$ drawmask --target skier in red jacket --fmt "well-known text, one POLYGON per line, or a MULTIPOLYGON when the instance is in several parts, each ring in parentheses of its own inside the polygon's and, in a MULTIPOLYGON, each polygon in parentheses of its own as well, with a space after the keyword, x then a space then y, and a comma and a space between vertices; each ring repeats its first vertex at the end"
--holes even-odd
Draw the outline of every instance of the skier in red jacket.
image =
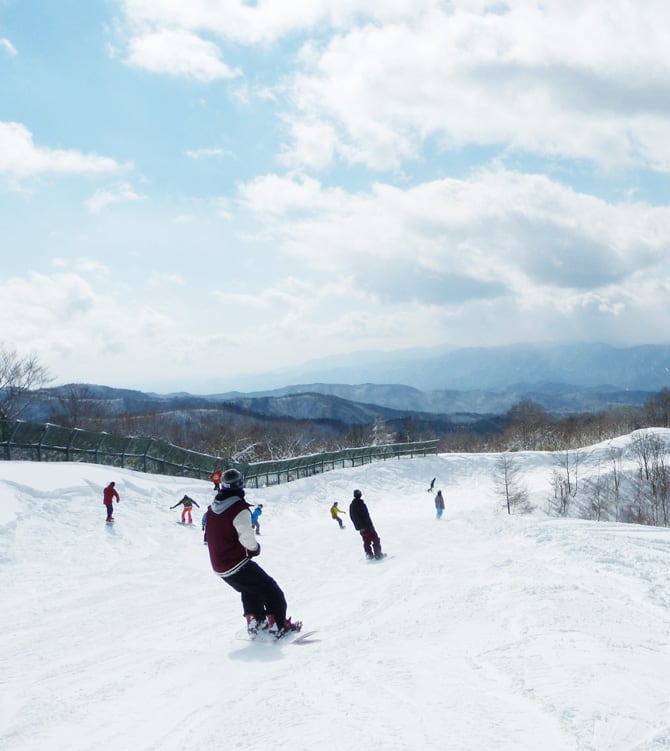
POLYGON ((103 489, 103 502, 106 507, 107 515, 106 522, 111 523, 114 521, 113 516, 113 502, 116 498, 117 504, 120 500, 119 494, 115 488, 115 482, 113 481, 103 489))
POLYGON ((239 470, 229 469, 223 473, 219 490, 214 501, 207 509, 206 537, 212 568, 227 584, 240 593, 249 636, 254 639, 260 630, 267 630, 269 634, 278 639, 290 631, 300 631, 302 624, 286 617, 287 603, 283 592, 275 580, 268 575, 252 558, 260 554, 260 545, 256 540, 251 521, 250 506, 244 499, 244 480, 239 470))

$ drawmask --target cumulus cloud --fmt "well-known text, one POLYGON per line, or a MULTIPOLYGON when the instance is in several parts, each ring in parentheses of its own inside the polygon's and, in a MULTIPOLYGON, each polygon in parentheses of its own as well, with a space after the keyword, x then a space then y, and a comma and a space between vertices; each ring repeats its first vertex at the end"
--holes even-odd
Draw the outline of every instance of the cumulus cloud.
POLYGON ((207 30, 225 39, 244 44, 269 44, 293 33, 327 29, 340 30, 363 20, 391 23, 411 19, 439 6, 440 0, 369 0, 363 4, 358 0, 260 0, 253 2, 246 0, 227 0, 221 3, 208 0, 191 0, 187 3, 170 0, 120 0, 124 18, 131 27, 174 28, 207 30))
POLYGON ((548 0, 540 4, 523 0, 487 1, 389 0, 275 0, 179 3, 174 0, 122 0, 124 25, 130 36, 128 62, 158 73, 192 76, 206 81, 237 76, 241 71, 224 63, 212 36, 231 48, 285 44, 279 53, 298 64, 281 82, 275 81, 272 96, 283 101, 287 139, 281 154, 285 164, 297 169, 323 169, 337 162, 380 170, 398 169, 409 160, 420 160, 427 142, 446 152, 472 145, 495 148, 506 154, 526 154, 589 161, 608 168, 641 165, 660 171, 670 171, 670 147, 665 137, 670 113, 665 94, 670 84, 670 6, 663 0, 636 3, 631 0, 548 0))
MULTIPOLYGON (((69 273, 43 280, 61 328, 81 326, 57 340, 68 358, 94 340, 94 355, 140 362, 145 350, 156 373, 179 370, 169 358, 201 370, 212 366, 211 347, 225 344, 227 357, 249 370, 355 348, 387 348, 444 343, 463 344, 576 337, 667 339, 670 266, 670 208, 611 198, 637 186, 648 196, 662 180, 647 171, 669 171, 670 6, 660 0, 542 0, 224 0, 117 0, 122 17, 113 24, 122 60, 140 70, 187 79, 211 119, 183 135, 172 179, 165 181, 146 215, 136 210, 123 238, 130 266, 153 260, 141 254, 149 241, 161 249, 160 275, 122 272, 124 292, 97 289, 81 262, 58 266, 69 273), (224 180, 193 181, 199 170, 192 163, 187 180, 176 187, 184 162, 238 156, 207 144, 230 143, 235 134, 244 134, 236 164, 229 162, 224 180), (217 99, 221 86, 201 87, 198 82, 230 81, 225 107, 217 99), (60 284, 73 298, 69 309, 55 287, 60 284), (225 335, 187 332, 211 332, 212 320, 225 327, 225 335), (610 184, 600 180, 603 174, 617 175, 610 184), (258 117, 246 134, 247 117, 258 117)), ((144 196, 116 173, 125 166, 101 156, 37 145, 24 125, 0 123, 0 173, 14 180, 47 172, 97 173, 109 178, 85 203, 92 214, 144 196)), ((39 342, 49 309, 30 303, 22 334, 39 342)), ((18 292, 31 301, 33 279, 15 286, 0 280, 0 297, 18 292)), ((96 246, 80 236, 57 252, 96 246)), ((88 233, 109 229, 104 221, 88 222, 88 233)))
POLYGON ((48 173, 73 174, 102 174, 118 172, 130 165, 122 165, 113 159, 72 149, 55 149, 36 145, 33 140, 33 135, 23 124, 15 122, 0 122, 0 174, 18 180, 48 173))
POLYGON ((330 128, 338 137, 328 145, 335 159, 380 170, 396 168, 407 160, 420 158, 421 148, 431 139, 446 151, 473 145, 499 147, 509 153, 525 153, 591 160, 606 167, 639 164, 666 171, 670 168, 667 146, 659 136, 668 127, 670 110, 662 93, 670 84, 670 7, 660 2, 633 5, 627 0, 598 1, 583 4, 554 0, 541 5, 511 0, 490 12, 475 13, 458 4, 452 12, 440 9, 403 24, 369 24, 351 28, 318 44, 306 43, 301 57, 302 69, 288 78, 284 86, 296 110, 287 113, 291 138, 284 149, 296 167, 321 168, 324 154, 314 154, 311 127, 330 128))
POLYGON ((263 236, 275 241, 307 267, 334 274, 341 268, 351 269, 359 287, 381 299, 440 302, 446 305, 510 295, 531 305, 552 290, 551 295, 569 294, 582 295, 596 289, 601 297, 611 296, 636 273, 642 278, 654 278, 670 252, 670 208, 630 203, 614 204, 574 190, 544 176, 489 169, 465 179, 436 180, 405 189, 381 183, 364 192, 354 193, 323 187, 313 178, 266 176, 241 186, 240 201, 263 226, 263 236))
POLYGON ((85 206, 90 213, 99 213, 111 205, 142 200, 144 197, 136 192, 134 188, 128 183, 122 182, 107 188, 96 190, 93 195, 85 201, 85 206))
POLYGON ((18 341, 30 342, 35 349, 42 350, 46 343, 46 337, 59 337, 58 333, 76 321, 85 319, 86 315, 95 307, 96 297, 90 284, 75 273, 58 273, 52 276, 34 273, 24 277, 11 277, 0 281, 0 320, 3 330, 12 332, 12 336, 18 341), (15 309, 21 309, 21 316, 16 318, 15 309))
POLYGON ((198 346, 198 337, 186 332, 178 319, 171 316, 169 311, 175 308, 174 300, 163 310, 143 300, 128 296, 125 286, 118 287, 110 278, 88 279, 74 272, 67 271, 52 274, 34 273, 0 279, 0 330, 11 332, 11 341, 29 344, 39 355, 42 362, 46 364, 60 383, 72 380, 105 383, 128 382, 128 364, 132 363, 134 376, 139 384, 148 374, 159 375, 180 363, 187 372, 189 363, 181 363, 181 358, 198 346), (146 360, 147 352, 152 352, 151 359, 146 360))
POLYGON ((156 73, 164 73, 172 75, 191 77, 201 81, 208 82, 220 79, 231 79, 240 75, 239 69, 232 68, 221 60, 221 52, 217 45, 183 29, 164 29, 138 36, 130 40, 126 63, 156 73))

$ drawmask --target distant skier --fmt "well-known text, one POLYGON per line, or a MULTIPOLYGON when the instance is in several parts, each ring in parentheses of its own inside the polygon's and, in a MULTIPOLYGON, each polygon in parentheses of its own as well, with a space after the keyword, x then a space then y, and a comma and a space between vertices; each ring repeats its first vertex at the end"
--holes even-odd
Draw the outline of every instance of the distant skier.
POLYGON ((435 477, 431 480, 429 488, 428 487, 427 492, 432 492, 434 488, 434 485, 436 481, 436 479, 435 477))
POLYGON ((192 525, 192 509, 193 505, 200 508, 198 503, 187 495, 184 495, 182 499, 178 503, 171 507, 170 506, 170 510, 176 508, 180 505, 183 505, 181 516, 181 523, 184 524, 187 516, 188 518, 188 523, 192 525))
POLYGON ((363 500, 361 491, 357 489, 353 491, 353 499, 350 504, 349 509, 349 515, 355 528, 361 535, 363 542, 364 551, 368 559, 380 559, 386 556, 382 552, 380 539, 375 529, 365 502, 363 500))
POLYGON ((262 514, 263 504, 257 504, 253 511, 251 513, 251 517, 252 525, 256 534, 260 535, 260 526, 259 519, 262 514))
POLYGON ((338 506, 338 502, 334 502, 330 509, 330 512, 333 519, 336 520, 339 525, 340 529, 343 529, 344 527, 342 520, 339 516, 339 514, 345 514, 338 506))
POLYGON ((441 490, 438 490, 435 499, 435 504, 437 520, 441 518, 445 508, 444 498, 443 498, 441 490))
POLYGON ((218 469, 209 475, 209 479, 213 482, 215 490, 219 490, 222 474, 222 470, 218 469))
POLYGON ((201 528, 203 532, 203 544, 207 544, 207 534, 206 530, 207 518, 207 512, 206 510, 203 514, 201 521, 201 528))
POLYGON ((115 482, 113 481, 103 489, 103 502, 106 507, 106 511, 107 515, 106 520, 107 523, 114 523, 113 512, 113 501, 120 502, 120 497, 118 492, 115 488, 115 482))
POLYGON ((243 612, 247 622, 247 632, 252 639, 262 629, 278 639, 290 631, 300 631, 302 625, 300 621, 293 623, 286 616, 287 605, 284 594, 279 586, 252 558, 260 554, 261 548, 255 537, 251 522, 250 505, 245 500, 244 479, 237 469, 228 469, 222 475, 221 488, 207 511, 207 542, 212 569, 226 583, 241 594, 243 612))

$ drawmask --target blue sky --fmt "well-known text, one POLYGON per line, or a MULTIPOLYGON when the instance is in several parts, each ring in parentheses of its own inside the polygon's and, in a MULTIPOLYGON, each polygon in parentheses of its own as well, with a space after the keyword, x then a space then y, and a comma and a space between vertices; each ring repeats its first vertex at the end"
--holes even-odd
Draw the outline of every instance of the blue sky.
POLYGON ((78 381, 158 390, 193 389, 220 376, 244 391, 244 375, 342 353, 422 347, 488 346, 523 341, 601 341, 617 345, 668 342, 670 273, 669 133, 670 6, 660 0, 508 0, 394 0, 256 0, 117 0, 93 1, 0 0, 0 337, 6 346, 39 355, 59 383, 78 381))

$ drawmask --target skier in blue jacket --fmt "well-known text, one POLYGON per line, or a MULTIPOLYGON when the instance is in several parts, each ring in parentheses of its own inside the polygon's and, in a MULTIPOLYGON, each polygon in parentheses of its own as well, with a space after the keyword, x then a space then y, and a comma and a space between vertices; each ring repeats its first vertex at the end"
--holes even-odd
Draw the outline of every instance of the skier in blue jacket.
POLYGON ((251 513, 251 517, 252 525, 257 535, 260 535, 260 526, 259 519, 262 514, 263 505, 258 503, 251 513))

